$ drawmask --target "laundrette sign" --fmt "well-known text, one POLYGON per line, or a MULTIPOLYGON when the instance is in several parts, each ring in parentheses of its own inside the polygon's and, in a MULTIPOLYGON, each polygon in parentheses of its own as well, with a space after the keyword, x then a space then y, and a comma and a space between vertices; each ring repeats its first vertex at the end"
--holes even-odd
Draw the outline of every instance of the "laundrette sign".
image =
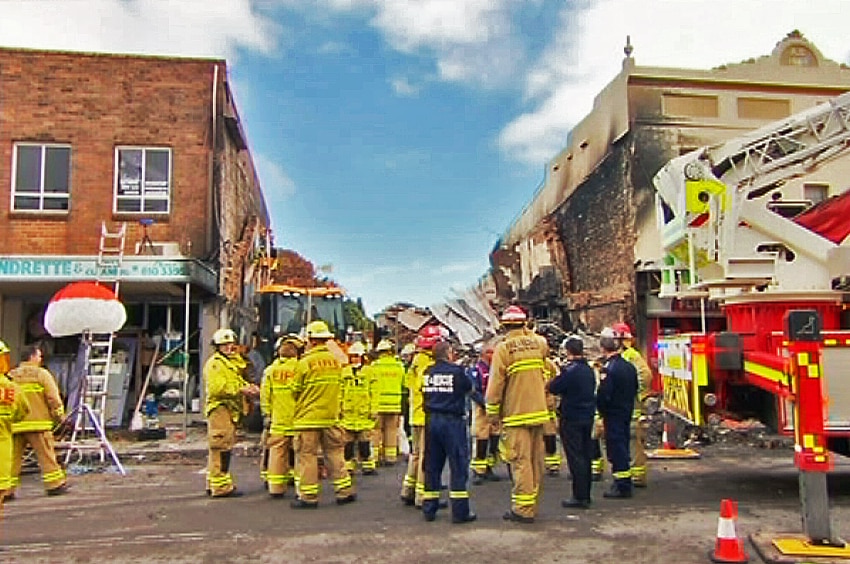
MULTIPOLYGON (((7 257, 0 259, 0 280, 44 280, 96 278, 98 273, 97 260, 83 258, 75 259, 43 257, 7 257)), ((185 278, 190 276, 190 267, 185 261, 126 258, 118 274, 119 278, 160 280, 164 279, 185 278)), ((107 275, 115 275, 116 267, 103 271, 107 275)))

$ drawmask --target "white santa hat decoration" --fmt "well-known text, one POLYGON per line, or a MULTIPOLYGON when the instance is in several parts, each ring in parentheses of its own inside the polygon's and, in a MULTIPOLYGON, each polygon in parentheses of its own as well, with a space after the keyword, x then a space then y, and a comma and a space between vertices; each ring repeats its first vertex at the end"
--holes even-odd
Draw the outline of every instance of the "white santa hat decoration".
POLYGON ((125 308, 111 289, 96 282, 73 282, 60 290, 53 296, 48 304, 44 318, 44 327, 53 338, 83 333, 88 331, 94 333, 114 333, 124 326, 127 318, 125 308))

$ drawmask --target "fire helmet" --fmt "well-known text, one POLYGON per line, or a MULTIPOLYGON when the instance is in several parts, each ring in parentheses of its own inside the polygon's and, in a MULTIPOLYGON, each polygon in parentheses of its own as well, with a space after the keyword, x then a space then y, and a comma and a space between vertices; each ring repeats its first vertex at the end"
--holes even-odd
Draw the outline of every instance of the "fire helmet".
POLYGON ((624 338, 629 339, 633 338, 629 325, 623 322, 619 322, 612 325, 612 329, 616 334, 618 338, 624 338))
POLYGON ((526 323, 528 318, 524 310, 518 306, 512 305, 505 309, 500 319, 501 323, 506 325, 511 324, 516 324, 521 325, 526 323))
POLYGON ((415 343, 418 348, 423 349, 430 350, 439 342, 443 339, 443 335, 439 326, 435 325, 428 325, 420 329, 415 343))
POLYGON ((393 351, 394 347, 393 343, 387 339, 382 339, 375 348, 375 351, 378 352, 393 351))
POLYGON ((275 346, 275 351, 279 351, 282 345, 286 343, 289 343, 295 346, 296 349, 303 349, 305 345, 304 341, 297 335, 293 333, 288 334, 280 336, 276 341, 275 346))
POLYGON ((238 342, 237 340, 235 332, 228 328, 220 328, 213 333, 212 340, 212 344, 218 346, 226 344, 230 344, 238 342))
POLYGON ((306 334, 308 339, 320 339, 322 340, 331 339, 335 336, 330 331, 327 324, 324 321, 318 320, 308 324, 306 328, 306 334))
POLYGON ((348 349, 347 354, 350 356, 362 356, 366 354, 366 350, 363 344, 359 342, 354 342, 348 349))
POLYGON ((401 349, 400 353, 402 356, 407 355, 412 355, 415 351, 415 345, 412 343, 408 343, 401 349))

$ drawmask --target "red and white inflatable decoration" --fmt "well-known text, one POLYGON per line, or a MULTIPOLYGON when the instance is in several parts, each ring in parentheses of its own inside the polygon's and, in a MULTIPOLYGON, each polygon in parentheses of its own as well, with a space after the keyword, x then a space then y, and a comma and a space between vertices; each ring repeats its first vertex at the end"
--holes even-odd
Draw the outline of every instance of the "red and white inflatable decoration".
POLYGON ((127 318, 125 308, 111 289, 96 282, 74 282, 59 290, 51 299, 47 307, 44 318, 44 327, 53 338, 83 333, 87 331, 104 334, 118 331, 124 324, 127 318))

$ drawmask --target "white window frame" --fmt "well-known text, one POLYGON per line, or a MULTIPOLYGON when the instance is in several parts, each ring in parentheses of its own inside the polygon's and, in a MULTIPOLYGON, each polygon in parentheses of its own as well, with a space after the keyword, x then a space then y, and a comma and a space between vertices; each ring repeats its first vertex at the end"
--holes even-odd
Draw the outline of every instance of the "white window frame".
POLYGON ((11 178, 11 195, 10 210, 14 213, 38 213, 65 214, 69 213, 70 205, 72 149, 71 144, 55 143, 23 142, 15 142, 13 146, 11 178), (19 191, 17 187, 18 153, 20 147, 37 147, 41 149, 41 166, 38 191, 34 192, 19 191), (69 149, 67 180, 67 193, 45 192, 44 182, 45 178, 46 155, 48 148, 58 148, 69 149), (39 204, 37 209, 16 208, 15 203, 16 197, 38 198, 39 204), (45 199, 50 200, 65 200, 67 204, 66 209, 44 209, 45 199))
POLYGON ((147 216, 154 215, 161 216, 170 214, 171 209, 170 205, 173 186, 172 172, 173 168, 173 152, 170 147, 156 146, 116 146, 114 156, 113 210, 113 214, 123 214, 141 216, 147 216), (146 194, 145 172, 147 151, 168 152, 168 165, 166 194, 163 196, 146 194), (122 151, 141 151, 142 155, 138 195, 124 195, 119 193, 120 183, 120 156, 122 151), (120 210, 118 204, 120 200, 136 200, 140 202, 140 211, 120 210), (145 209, 145 201, 156 201, 165 202, 165 209, 153 211, 145 209))

